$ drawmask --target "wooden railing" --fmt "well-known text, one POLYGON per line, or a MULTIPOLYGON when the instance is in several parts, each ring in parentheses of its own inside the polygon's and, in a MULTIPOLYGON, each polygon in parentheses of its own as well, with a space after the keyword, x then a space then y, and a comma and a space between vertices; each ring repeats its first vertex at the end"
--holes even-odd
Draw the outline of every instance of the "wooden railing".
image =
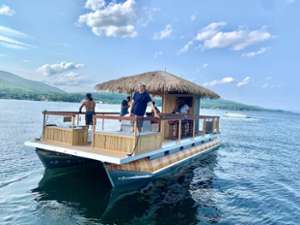
MULTIPOLYGON (((96 127, 98 120, 101 120, 101 130, 104 130, 106 120, 127 121, 131 121, 133 127, 132 134, 136 137, 140 132, 138 125, 140 121, 156 121, 159 125, 159 130, 156 132, 161 132, 161 130, 163 123, 174 122, 176 123, 177 135, 177 142, 181 141, 183 137, 182 131, 182 127, 188 120, 192 126, 192 131, 190 137, 194 138, 197 136, 208 134, 216 134, 220 132, 219 123, 221 119, 217 116, 207 116, 203 115, 197 116, 186 114, 181 114, 161 113, 158 118, 152 117, 125 116, 120 116, 118 112, 95 112, 93 119, 93 141, 95 136, 96 131, 96 127), (196 129, 196 125, 201 123, 198 121, 202 121, 202 130, 196 129)), ((71 122, 73 126, 79 125, 79 117, 84 114, 84 112, 64 111, 44 111, 43 114, 44 118, 43 123, 43 137, 47 121, 47 116, 56 116, 71 117, 71 122)))

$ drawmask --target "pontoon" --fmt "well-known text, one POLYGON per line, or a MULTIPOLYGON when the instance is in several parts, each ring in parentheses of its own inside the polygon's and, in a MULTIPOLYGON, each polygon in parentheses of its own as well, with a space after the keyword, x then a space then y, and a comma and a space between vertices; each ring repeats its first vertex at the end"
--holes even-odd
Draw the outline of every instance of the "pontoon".
POLYGON ((112 187, 129 184, 134 182, 143 183, 163 175, 176 172, 176 169, 189 164, 192 160, 217 148, 220 144, 219 116, 210 116, 200 115, 200 99, 205 98, 219 98, 217 94, 203 87, 164 71, 157 71, 121 78, 96 85, 97 90, 132 94, 139 82, 146 84, 147 90, 151 95, 161 97, 161 112, 158 119, 149 115, 144 117, 128 116, 119 116, 119 112, 95 112, 92 130, 83 124, 83 114, 78 112, 48 111, 43 111, 43 129, 41 137, 33 141, 27 141, 25 145, 34 147, 43 164, 47 168, 56 168, 87 164, 91 162, 100 164, 112 187), (192 103, 188 114, 174 113, 174 110, 179 103, 184 101, 192 103), (49 117, 62 118, 64 122, 70 121, 68 126, 57 123, 49 123, 49 117), (138 120, 143 120, 142 130, 137 129, 138 120))

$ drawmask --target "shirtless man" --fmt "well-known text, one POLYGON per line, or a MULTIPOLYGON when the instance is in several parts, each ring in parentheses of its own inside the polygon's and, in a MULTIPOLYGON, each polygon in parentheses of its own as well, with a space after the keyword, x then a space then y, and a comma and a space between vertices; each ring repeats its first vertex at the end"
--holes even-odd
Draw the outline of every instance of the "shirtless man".
POLYGON ((95 112, 96 103, 95 102, 93 99, 91 94, 89 93, 87 93, 84 101, 80 107, 79 110, 80 114, 82 112, 82 108, 85 107, 86 111, 85 113, 85 117, 86 125, 93 125, 93 116, 95 112))

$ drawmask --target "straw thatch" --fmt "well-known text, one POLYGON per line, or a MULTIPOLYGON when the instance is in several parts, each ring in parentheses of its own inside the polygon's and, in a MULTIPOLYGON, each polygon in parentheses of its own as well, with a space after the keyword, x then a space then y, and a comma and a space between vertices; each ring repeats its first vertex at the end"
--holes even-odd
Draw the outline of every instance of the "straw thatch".
POLYGON ((96 85, 96 90, 116 92, 125 93, 130 93, 136 90, 139 83, 144 83, 149 93, 157 95, 162 95, 165 93, 170 93, 189 94, 196 95, 202 97, 215 98, 219 98, 219 95, 212 91, 201 86, 179 77, 170 73, 162 71, 155 71, 153 72, 149 72, 127 77, 123 77, 119 79, 109 81, 102 83, 96 85))

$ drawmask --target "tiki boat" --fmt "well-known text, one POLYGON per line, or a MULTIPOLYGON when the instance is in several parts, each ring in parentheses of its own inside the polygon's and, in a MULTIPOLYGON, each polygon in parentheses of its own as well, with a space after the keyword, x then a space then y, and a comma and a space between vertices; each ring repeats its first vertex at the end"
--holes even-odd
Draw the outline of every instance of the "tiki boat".
POLYGON ((92 130, 83 125, 83 115, 77 112, 43 111, 43 128, 41 137, 33 141, 28 141, 24 145, 34 147, 39 157, 46 168, 55 168, 87 164, 91 162, 99 164, 104 175, 113 187, 128 184, 135 182, 144 183, 154 178, 173 173, 179 168, 190 163, 194 159, 206 154, 220 146, 219 133, 219 117, 200 115, 200 99, 205 98, 219 98, 217 94, 203 87, 164 71, 156 71, 121 78, 96 85, 96 90, 133 94, 138 83, 146 84, 148 92, 153 96, 161 97, 161 112, 158 119, 148 115, 144 117, 120 116, 118 112, 95 112, 92 130), (188 114, 174 113, 176 106, 183 102, 190 102, 190 109, 188 114), (138 120, 143 120, 142 130, 137 129, 138 120), (50 116, 55 122, 49 123, 50 116))

